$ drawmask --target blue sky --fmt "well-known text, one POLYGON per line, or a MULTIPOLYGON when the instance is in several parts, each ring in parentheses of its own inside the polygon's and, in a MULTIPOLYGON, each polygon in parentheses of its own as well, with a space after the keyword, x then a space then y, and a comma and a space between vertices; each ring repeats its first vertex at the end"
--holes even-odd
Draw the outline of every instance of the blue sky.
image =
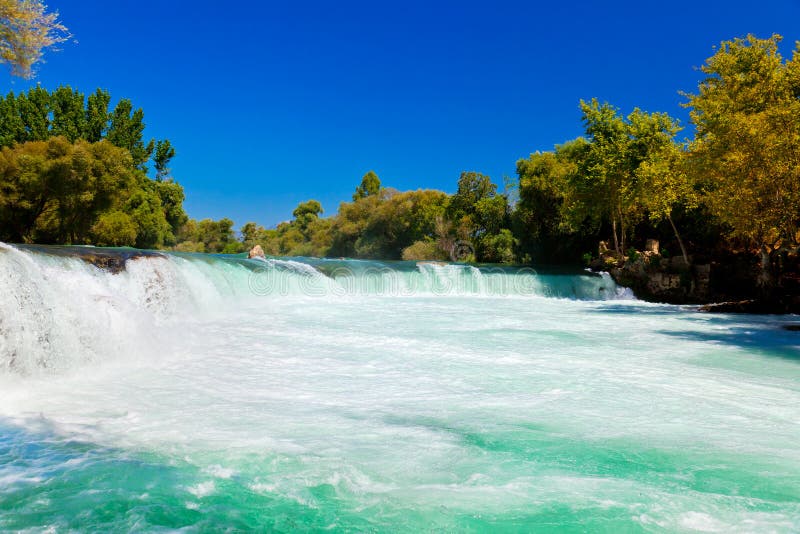
MULTIPOLYGON (((366 170, 375 169, 385 185, 400 189, 435 188, 452 192, 461 170, 480 170, 502 184, 503 175, 514 176, 515 160, 581 134, 578 100, 597 97, 628 111, 636 106, 649 111, 665 111, 687 121, 679 90, 693 91, 700 76, 696 70, 720 41, 752 32, 760 36, 781 33, 786 55, 800 37, 800 1, 663 3, 659 2, 387 2, 211 1, 49 0, 77 40, 46 56, 36 81, 51 89, 66 83, 87 93, 102 86, 116 99, 126 97, 145 110, 148 137, 169 138, 178 149, 172 172, 187 191, 186 210, 194 218, 231 216, 238 225, 251 220, 270 226, 288 218, 298 202, 316 197, 330 215, 350 196, 366 170)), ((30 84, 2 72, 6 89, 23 90, 30 84)))

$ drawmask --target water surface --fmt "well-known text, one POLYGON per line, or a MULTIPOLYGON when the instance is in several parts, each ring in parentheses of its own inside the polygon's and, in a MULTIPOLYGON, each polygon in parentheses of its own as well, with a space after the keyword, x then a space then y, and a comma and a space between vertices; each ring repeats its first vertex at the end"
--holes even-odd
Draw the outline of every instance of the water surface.
POLYGON ((693 309, 639 302, 607 277, 453 265, 288 259, 257 260, 181 255, 127 259, 125 271, 114 275, 74 257, 0 246, 0 530, 267 530, 388 531, 797 532, 800 526, 800 334, 779 328, 793 318, 697 314, 693 309))

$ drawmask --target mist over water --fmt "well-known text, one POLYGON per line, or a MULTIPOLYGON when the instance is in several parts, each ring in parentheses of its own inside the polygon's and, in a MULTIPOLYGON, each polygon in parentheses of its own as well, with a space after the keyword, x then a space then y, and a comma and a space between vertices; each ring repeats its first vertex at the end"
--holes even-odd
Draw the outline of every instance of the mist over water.
POLYGON ((380 531, 452 530, 792 532, 800 529, 800 334, 779 327, 798 318, 705 315, 686 308, 640 303, 606 276, 446 264, 303 259, 246 260, 239 258, 175 254, 128 259, 122 272, 113 275, 77 258, 38 248, 0 247, 0 530, 68 528, 111 530, 194 529, 380 531))

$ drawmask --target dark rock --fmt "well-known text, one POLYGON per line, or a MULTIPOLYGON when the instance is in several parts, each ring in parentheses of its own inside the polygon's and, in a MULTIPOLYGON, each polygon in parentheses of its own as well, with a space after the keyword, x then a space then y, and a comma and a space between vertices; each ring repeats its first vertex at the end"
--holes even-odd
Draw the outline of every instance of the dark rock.
POLYGON ((700 307, 698 311, 714 313, 731 313, 754 314, 781 314, 798 313, 800 307, 793 299, 775 298, 764 298, 762 299, 755 299, 707 304, 700 307))
POLYGON ((758 306, 756 300, 741 300, 743 301, 738 301, 714 303, 704 305, 699 308, 699 311, 717 313, 755 313, 754 309, 758 306))
POLYGON ((93 265, 112 274, 118 274, 125 270, 126 261, 154 257, 161 258, 165 256, 158 252, 133 249, 71 246, 14 245, 19 248, 64 257, 74 257, 93 265))

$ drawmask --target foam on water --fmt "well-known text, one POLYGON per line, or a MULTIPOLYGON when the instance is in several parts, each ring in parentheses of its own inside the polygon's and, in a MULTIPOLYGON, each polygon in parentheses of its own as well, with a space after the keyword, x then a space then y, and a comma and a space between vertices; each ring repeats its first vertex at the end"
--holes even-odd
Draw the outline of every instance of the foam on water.
POLYGON ((800 341, 771 318, 702 315, 686 309, 628 300, 609 278, 584 274, 563 275, 451 265, 299 259, 261 261, 188 255, 128 259, 124 272, 114 275, 74 258, 3 246, 0 259, 0 530, 57 529, 141 530, 191 528, 202 530, 490 530, 791 532, 800 529, 800 341))

